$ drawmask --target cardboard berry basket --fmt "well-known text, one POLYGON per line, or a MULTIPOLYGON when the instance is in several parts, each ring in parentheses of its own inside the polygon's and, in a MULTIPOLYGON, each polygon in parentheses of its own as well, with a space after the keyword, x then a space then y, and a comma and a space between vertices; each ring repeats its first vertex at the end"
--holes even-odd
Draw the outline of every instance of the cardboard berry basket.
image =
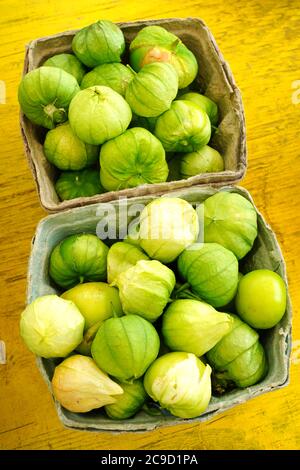
MULTIPOLYGON (((280 322, 273 328, 265 331, 259 335, 266 352, 269 369, 265 378, 255 385, 242 389, 237 388, 219 397, 213 396, 209 405, 204 414, 197 418, 183 420, 167 414, 151 416, 142 411, 132 418, 124 420, 110 420, 101 409, 96 410, 86 413, 74 413, 65 409, 56 401, 55 405, 60 419, 65 427, 91 431, 145 431, 164 426, 181 424, 185 422, 194 423, 207 420, 229 408, 262 394, 287 385, 289 380, 289 360, 291 345, 291 303, 288 295, 286 312, 280 322)), ((27 302, 31 302, 39 296, 57 292, 48 276, 49 257, 52 250, 59 241, 72 234, 84 232, 96 233, 97 227, 105 215, 105 204, 95 204, 76 208, 46 217, 38 225, 33 243, 29 266, 27 302)), ((243 273, 256 269, 265 268, 276 272, 287 282, 284 260, 274 234, 261 215, 257 210, 258 220, 258 235, 252 249, 240 263, 240 268, 243 273)), ((218 191, 228 191, 240 194, 252 202, 250 194, 243 188, 236 186, 225 186, 219 189, 208 186, 199 186, 171 192, 161 197, 173 196, 183 198, 195 206, 218 191)), ((118 221, 125 220, 127 224, 133 219, 128 216, 134 204, 146 204, 158 196, 148 195, 135 198, 126 199, 111 202, 107 225, 115 224, 118 230, 118 221)), ((61 360, 36 358, 38 366, 51 391, 50 382, 53 374, 54 368, 61 360)))
MULTIPOLYGON (((217 103, 220 115, 218 131, 214 136, 210 144, 218 150, 224 158, 225 170, 221 172, 201 174, 186 179, 156 184, 147 184, 133 188, 109 192, 91 197, 84 197, 60 202, 55 190, 56 170, 46 159, 43 152, 43 143, 45 136, 45 130, 33 124, 21 113, 20 117, 21 129, 26 153, 33 175, 42 207, 49 212, 56 212, 80 206, 102 202, 112 201, 124 196, 129 197, 137 197, 145 195, 158 195, 169 191, 200 184, 216 183, 221 184, 235 183, 243 178, 246 168, 246 143, 244 114, 241 96, 228 65, 225 61, 210 31, 203 21, 197 18, 146 20, 134 22, 119 23, 128 45, 140 29, 148 25, 160 25, 180 37, 184 43, 196 56, 199 66, 195 90, 205 94, 217 103)), ((71 42, 76 31, 68 31, 56 35, 40 38, 27 44, 24 67, 24 74, 42 65, 46 59, 55 54, 66 52, 71 52, 71 42)))

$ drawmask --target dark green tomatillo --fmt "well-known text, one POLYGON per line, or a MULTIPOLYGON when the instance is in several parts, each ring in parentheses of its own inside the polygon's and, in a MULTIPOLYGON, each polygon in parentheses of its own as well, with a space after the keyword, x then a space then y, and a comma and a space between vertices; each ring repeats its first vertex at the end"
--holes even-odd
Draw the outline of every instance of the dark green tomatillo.
POLYGON ((89 281, 101 281, 106 279, 107 256, 108 248, 96 235, 90 234, 76 234, 67 237, 58 244, 53 250, 50 257, 49 274, 51 278, 55 281, 57 285, 66 289, 73 287, 80 282, 89 281))
POLYGON ((221 339, 206 355, 209 363, 217 372, 215 375, 218 380, 218 376, 224 386, 232 380, 238 387, 243 388, 253 385, 262 379, 266 375, 267 369, 267 362, 265 353, 263 347, 259 341, 259 337, 258 333, 245 323, 240 320, 236 315, 231 315, 234 321, 230 332, 221 339))
POLYGON ((147 395, 144 388, 142 380, 139 379, 131 383, 127 383, 117 382, 123 390, 123 394, 115 398, 115 403, 105 406, 105 410, 108 416, 112 419, 126 419, 131 417, 135 415, 141 408, 145 402, 147 395))
POLYGON ((105 192, 105 191, 100 182, 99 174, 99 170, 90 169, 86 169, 81 171, 62 172, 57 181, 55 185, 55 188, 61 200, 67 200, 74 199, 80 197, 90 197, 105 192))

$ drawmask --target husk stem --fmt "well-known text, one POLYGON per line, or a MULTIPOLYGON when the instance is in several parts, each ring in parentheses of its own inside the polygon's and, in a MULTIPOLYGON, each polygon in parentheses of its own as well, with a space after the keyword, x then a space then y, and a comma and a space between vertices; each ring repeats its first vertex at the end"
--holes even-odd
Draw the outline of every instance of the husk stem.
POLYGON ((199 296, 191 291, 190 286, 191 285, 187 282, 183 284, 181 284, 177 283, 171 297, 171 301, 173 301, 179 299, 192 299, 202 301, 204 300, 199 296))
POLYGON ((43 108, 44 113, 49 117, 54 124, 58 124, 67 121, 67 114, 65 109, 63 108, 57 108, 54 103, 50 103, 43 108))
POLYGON ((175 51, 177 47, 181 42, 182 41, 178 38, 177 37, 171 45, 171 50, 174 51, 175 51))
POLYGON ((182 284, 177 283, 173 292, 175 295, 176 296, 181 292, 189 288, 190 286, 190 285, 187 281, 186 283, 182 284))
POLYGON ((137 73, 128 63, 126 66, 134 75, 134 76, 138 74, 137 73))

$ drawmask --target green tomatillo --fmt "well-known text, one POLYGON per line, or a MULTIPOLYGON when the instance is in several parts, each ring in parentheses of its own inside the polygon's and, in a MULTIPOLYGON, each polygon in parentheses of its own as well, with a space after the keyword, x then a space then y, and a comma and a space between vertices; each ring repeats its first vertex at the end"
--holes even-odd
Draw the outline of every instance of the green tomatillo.
POLYGON ((190 246, 182 252, 178 259, 178 270, 183 279, 188 283, 194 293, 206 302, 215 307, 220 307, 225 305, 232 300, 236 293, 238 282, 238 261, 233 253, 217 243, 197 243, 190 246))
POLYGON ((107 256, 108 248, 96 235, 83 233, 71 235, 61 241, 53 250, 50 256, 49 269, 49 275, 55 282, 59 286, 66 289, 70 288, 84 281, 101 281, 106 279, 107 256))
POLYGON ((156 117, 163 113, 170 108, 172 102, 176 97, 178 89, 178 80, 177 75, 174 69, 170 64, 157 62, 145 65, 130 82, 126 90, 125 98, 134 113, 139 116, 150 117, 156 117))
POLYGON ((131 382, 136 379, 142 376, 150 365, 156 358, 159 351, 160 343, 158 334, 152 324, 140 316, 134 315, 128 315, 117 318, 111 318, 104 321, 100 327, 92 344, 92 356, 99 367, 110 375, 123 382, 127 381, 131 382))
POLYGON ((120 28, 112 22, 107 20, 100 20, 78 31, 75 35, 72 41, 72 49, 75 54, 82 63, 91 68, 104 63, 121 62, 121 56, 125 49, 125 41, 124 36, 120 28))
POLYGON ((47 59, 43 64, 43 66, 47 66, 56 67, 62 69, 75 77, 79 85, 80 85, 83 77, 86 72, 86 69, 82 63, 78 59, 75 55, 66 53, 57 54, 47 59))
POLYGON ((99 147, 94 145, 87 144, 80 140, 73 131, 69 123, 65 123, 54 128, 56 129, 49 130, 46 136, 43 148, 47 160, 60 170, 80 170, 93 164, 96 162, 99 154, 99 147))
POLYGON ((129 125, 132 117, 132 113, 128 104, 120 94, 108 87, 104 86, 94 86, 80 91, 78 93, 71 102, 69 110, 69 120, 72 130, 83 142, 94 145, 98 145, 123 133, 129 125))
POLYGON ((145 374, 144 381, 145 390, 151 398, 159 403, 162 408, 166 409, 174 415, 183 418, 194 418, 200 416, 206 409, 209 403, 211 396, 211 379, 210 381, 211 370, 210 366, 206 365, 192 353, 180 352, 171 352, 160 357, 155 361, 151 365, 145 374))
POLYGON ((172 292, 175 286, 176 280, 173 271, 158 261, 154 260, 140 260, 133 266, 119 274, 115 282, 119 290, 122 307, 125 314, 132 314, 139 315, 153 323, 162 313, 170 298, 172 292))
POLYGON ((217 126, 219 117, 218 114, 218 107, 215 102, 206 96, 199 93, 193 92, 190 92, 182 94, 181 96, 177 99, 190 101, 199 106, 204 111, 205 111, 209 118, 212 126, 217 126))
POLYGON ((107 258, 107 280, 109 284, 116 280, 119 274, 136 265, 137 262, 141 260, 149 260, 148 256, 139 248, 129 243, 123 242, 117 242, 112 245, 109 250, 107 258))
POLYGON ((126 419, 131 417, 135 415, 141 408, 145 402, 147 395, 144 388, 142 380, 138 379, 130 383, 125 383, 117 382, 123 390, 123 394, 115 398, 115 403, 105 406, 105 411, 109 418, 114 419, 126 419))
POLYGON ((78 83, 75 77, 60 68, 47 66, 42 66, 27 73, 22 80, 19 86, 18 93, 18 99, 22 110, 26 117, 33 123, 49 129, 53 129, 58 124, 66 121, 68 117, 68 108, 72 99, 80 90, 78 83))
POLYGON ((225 389, 232 381, 237 386, 241 388, 247 387, 253 385, 261 380, 266 375, 267 369, 267 362, 265 353, 263 347, 259 341, 259 337, 258 333, 245 323, 240 320, 236 315, 230 315, 233 319, 233 323, 230 331, 208 352, 206 356, 210 365, 216 370, 216 380, 220 380, 225 389))
POLYGON ((86 170, 76 171, 62 172, 55 184, 55 188, 57 193, 61 200, 68 200, 77 198, 82 197, 90 197, 105 192, 105 191, 100 182, 99 174, 99 170, 89 169, 84 169, 86 170))
POLYGON ((178 37, 161 26, 154 25, 152 26, 147 26, 141 29, 133 40, 130 45, 130 63, 134 70, 138 71, 148 64, 162 62, 171 64, 174 68, 178 76, 179 88, 185 88, 195 79, 198 70, 198 66, 196 58, 192 52, 186 47, 178 37))
POLYGON ((94 86, 106 86, 111 88, 118 93, 124 97, 126 90, 129 83, 134 77, 134 73, 129 67, 119 63, 111 63, 109 64, 103 64, 96 67, 85 75, 81 83, 81 89, 83 89, 94 86))
POLYGON ((106 283, 102 282, 89 282, 80 284, 64 292, 61 296, 63 299, 70 300, 76 305, 85 319, 85 331, 97 322, 106 320, 114 315, 121 316, 123 313, 118 291, 115 287, 110 286, 106 283))
POLYGON ((204 173, 208 173, 219 172, 224 170, 224 161, 222 157, 218 151, 207 145, 206 145, 195 151, 190 153, 186 153, 177 157, 179 162, 180 168, 180 174, 182 178, 189 178, 189 177, 204 173))
POLYGON ((169 197, 163 197, 150 202, 142 211, 140 218, 139 241, 140 245, 149 256, 164 263, 169 263, 175 260, 186 247, 194 243, 197 239, 199 231, 199 223, 196 211, 188 202, 181 198, 169 197))
POLYGON ((165 112, 157 119, 154 132, 156 136, 162 143, 167 152, 193 152, 208 144, 211 136, 211 125, 208 115, 199 107, 190 101, 184 100, 175 100, 172 104, 169 110, 165 112))
POLYGON ((245 274, 239 283, 235 303, 237 312, 244 321, 254 328, 261 329, 266 329, 274 327, 280 321, 284 314, 286 309, 286 286, 282 278, 275 272, 265 269, 258 269, 245 274))
POLYGON ((20 334, 26 345, 34 354, 45 358, 64 357, 71 353, 80 343, 83 338, 84 322, 84 318, 75 304, 71 301, 61 298, 56 295, 46 295, 37 298, 25 308, 21 315, 20 324, 20 334))
POLYGON ((165 152, 162 145, 159 140, 146 129, 136 127, 127 130, 121 135, 108 141, 101 147, 100 156, 100 180, 102 185, 106 190, 111 191, 134 187, 144 184, 160 183, 166 181, 168 174, 168 166, 165 159, 165 152))
POLYGON ((221 191, 206 199, 203 204, 204 212, 204 241, 208 243, 217 243, 232 251, 238 259, 242 258, 249 252, 252 247, 257 234, 257 215, 254 206, 244 197, 236 193, 225 191, 221 191))
POLYGON ((200 301, 191 299, 180 299, 172 302, 163 315, 162 320, 162 332, 165 344, 173 351, 182 351, 194 353, 197 356, 202 356, 219 342, 231 329, 233 321, 231 317, 225 313, 218 312, 210 305, 200 301))

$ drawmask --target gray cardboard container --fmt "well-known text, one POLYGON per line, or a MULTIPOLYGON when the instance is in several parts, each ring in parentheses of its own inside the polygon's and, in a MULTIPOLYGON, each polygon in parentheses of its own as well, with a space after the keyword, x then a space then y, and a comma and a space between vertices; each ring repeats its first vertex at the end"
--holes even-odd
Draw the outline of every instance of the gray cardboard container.
MULTIPOLYGON (((243 389, 236 389, 220 397, 213 397, 205 413, 198 418, 183 420, 169 415, 151 416, 142 411, 133 418, 122 421, 109 420, 100 409, 88 413, 80 414, 68 411, 55 402, 59 418, 65 427, 90 431, 124 432, 129 431, 146 431, 165 426, 205 421, 226 410, 249 399, 289 384, 289 359, 291 347, 291 304, 288 296, 287 310, 280 323, 270 330, 266 330, 261 338, 266 351, 270 370, 264 380, 253 386, 243 389)), ((69 235, 82 232, 88 232, 95 233, 97 225, 104 213, 105 204, 95 204, 73 209, 46 217, 38 225, 33 243, 29 266, 27 302, 31 302, 39 296, 57 292, 51 283, 48 274, 49 255, 56 244, 69 235)), ((285 264, 276 237, 258 210, 258 236, 251 251, 242 262, 242 271, 247 272, 254 269, 265 268, 275 271, 287 282, 285 264)), ((201 203, 208 197, 219 191, 228 191, 240 194, 253 202, 249 193, 241 187, 227 186, 217 189, 210 186, 200 186, 171 192, 161 197, 180 197, 195 205, 201 203)), ((133 204, 147 204, 157 196, 149 195, 130 199, 111 202, 119 217, 127 217, 133 204)), ((56 361, 47 359, 37 358, 38 366, 51 391, 51 381, 56 361)))
MULTIPOLYGON (((124 196, 129 197, 135 197, 145 195, 158 195, 173 190, 194 185, 214 183, 223 184, 236 183, 244 176, 246 168, 246 143, 244 114, 241 96, 228 65, 225 61, 210 31, 203 21, 197 18, 168 18, 170 19, 146 20, 134 22, 119 23, 128 45, 142 27, 149 25, 160 25, 179 36, 195 55, 199 64, 199 71, 196 80, 197 90, 203 92, 218 104, 220 116, 218 132, 212 139, 211 145, 217 149, 224 158, 225 170, 217 173, 200 174, 187 179, 157 184, 147 184, 134 188, 109 192, 91 197, 77 198, 72 200, 60 202, 54 187, 56 170, 45 158, 42 145, 46 131, 32 124, 21 112, 20 119, 21 129, 26 155, 36 184, 41 205, 47 212, 56 212, 75 207, 114 200, 124 196)), ((57 35, 45 37, 32 41, 27 46, 23 74, 40 66, 49 57, 58 53, 71 52, 71 42, 76 31, 68 31, 57 35)))

